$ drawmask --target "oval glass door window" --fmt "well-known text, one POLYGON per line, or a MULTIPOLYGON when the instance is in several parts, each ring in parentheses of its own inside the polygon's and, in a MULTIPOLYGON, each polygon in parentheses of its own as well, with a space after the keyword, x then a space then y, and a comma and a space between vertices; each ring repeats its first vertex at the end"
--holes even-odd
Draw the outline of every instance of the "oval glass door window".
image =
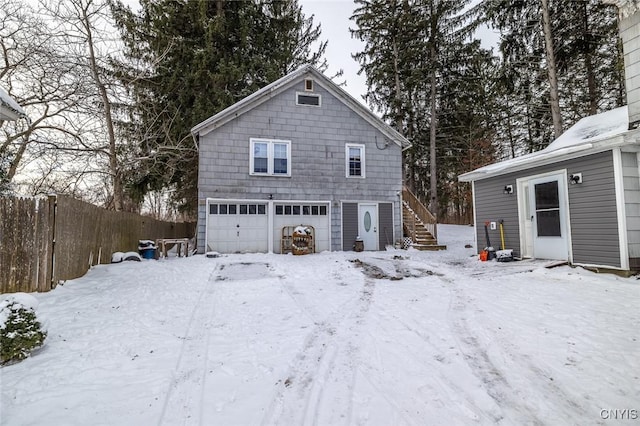
POLYGON ((371 225, 371 216, 369 212, 367 211, 364 216, 364 223, 365 231, 368 232, 370 231, 371 225))

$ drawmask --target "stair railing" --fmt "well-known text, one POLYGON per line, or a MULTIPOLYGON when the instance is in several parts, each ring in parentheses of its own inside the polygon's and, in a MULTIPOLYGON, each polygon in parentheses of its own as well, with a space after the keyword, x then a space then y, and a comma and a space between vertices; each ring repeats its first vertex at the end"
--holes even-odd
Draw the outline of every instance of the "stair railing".
MULTIPOLYGON (((425 227, 433 236, 437 241, 437 222, 435 217, 406 186, 403 186, 402 196, 403 200, 407 203, 419 220, 423 223, 425 227)), ((415 216, 412 221, 412 237, 415 242, 415 216)))

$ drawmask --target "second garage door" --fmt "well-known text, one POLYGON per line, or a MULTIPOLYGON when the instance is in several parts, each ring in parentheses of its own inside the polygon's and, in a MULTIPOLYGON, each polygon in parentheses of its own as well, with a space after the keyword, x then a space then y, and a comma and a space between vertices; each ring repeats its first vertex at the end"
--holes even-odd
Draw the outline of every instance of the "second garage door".
POLYGON ((316 203, 292 202, 288 203, 274 203, 274 242, 273 253, 281 253, 281 240, 282 228, 286 226, 292 226, 305 225, 314 227, 315 235, 315 251, 318 252, 330 250, 330 226, 329 203, 316 203))

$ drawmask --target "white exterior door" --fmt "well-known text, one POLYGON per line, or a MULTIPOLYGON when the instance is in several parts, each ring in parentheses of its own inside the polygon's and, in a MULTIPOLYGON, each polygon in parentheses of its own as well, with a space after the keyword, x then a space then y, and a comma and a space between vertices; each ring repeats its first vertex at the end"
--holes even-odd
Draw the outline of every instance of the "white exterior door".
POLYGON ((261 202, 240 201, 234 202, 224 200, 222 201, 210 201, 208 205, 207 232, 207 250, 225 253, 268 252, 268 208, 267 203, 261 202))
MULTIPOLYGON (((566 173, 561 173, 528 180, 529 204, 529 218, 531 222, 531 238, 533 249, 534 258, 561 260, 569 260, 569 231, 567 211, 568 207, 567 200, 566 173)), ((526 217, 525 223, 526 230, 526 217)))
POLYGON ((378 208, 377 204, 358 204, 358 236, 363 240, 364 250, 371 250, 373 251, 378 250, 378 244, 379 240, 378 235, 378 208))

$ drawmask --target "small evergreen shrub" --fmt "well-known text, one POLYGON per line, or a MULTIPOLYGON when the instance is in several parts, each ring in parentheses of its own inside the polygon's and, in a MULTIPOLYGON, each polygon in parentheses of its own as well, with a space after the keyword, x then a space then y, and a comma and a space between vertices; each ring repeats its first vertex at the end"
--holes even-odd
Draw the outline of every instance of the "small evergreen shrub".
POLYGON ((31 296, 23 293, 19 293, 14 295, 10 295, 5 299, 0 301, 0 364, 6 364, 20 361, 28 357, 33 350, 43 345, 45 339, 47 334, 36 317, 35 306, 37 306, 37 300, 31 296))

